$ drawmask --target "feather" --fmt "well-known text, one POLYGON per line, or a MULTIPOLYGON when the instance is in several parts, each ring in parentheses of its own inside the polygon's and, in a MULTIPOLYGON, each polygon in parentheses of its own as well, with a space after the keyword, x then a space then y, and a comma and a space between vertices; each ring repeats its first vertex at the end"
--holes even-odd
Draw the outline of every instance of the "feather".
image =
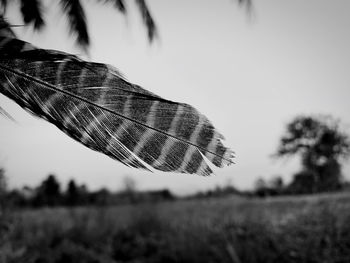
POLYGON ((2 14, 4 14, 5 13, 7 8, 8 2, 7 0, 0 0, 0 5, 2 9, 2 14))
POLYGON ((219 168, 232 163, 233 152, 222 144, 223 136, 218 132, 207 118, 190 105, 166 100, 136 85, 129 83, 114 67, 104 64, 87 62, 67 53, 50 50, 38 49, 27 43, 14 38, 0 37, 0 92, 17 102, 21 106, 32 113, 45 119, 54 124, 68 135, 90 148, 103 153, 115 159, 128 166, 148 170, 152 168, 163 171, 207 175, 212 174, 212 169, 208 165, 209 161, 219 168))

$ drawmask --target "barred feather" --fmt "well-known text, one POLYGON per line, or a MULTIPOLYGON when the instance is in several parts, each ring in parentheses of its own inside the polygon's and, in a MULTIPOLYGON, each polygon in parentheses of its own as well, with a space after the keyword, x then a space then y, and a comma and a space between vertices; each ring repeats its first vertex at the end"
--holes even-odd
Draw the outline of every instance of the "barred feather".
POLYGON ((208 161, 219 167, 232 163, 233 153, 221 143, 223 137, 213 126, 207 118, 190 105, 169 101, 125 80, 117 70, 106 64, 85 62, 70 54, 49 50, 37 49, 25 42, 16 39, 0 36, 0 92, 14 100, 24 108, 36 115, 44 118, 58 127, 70 136, 92 149, 103 153, 131 167, 146 169, 152 168, 159 170, 204 175, 208 175, 213 172, 208 165, 208 161))

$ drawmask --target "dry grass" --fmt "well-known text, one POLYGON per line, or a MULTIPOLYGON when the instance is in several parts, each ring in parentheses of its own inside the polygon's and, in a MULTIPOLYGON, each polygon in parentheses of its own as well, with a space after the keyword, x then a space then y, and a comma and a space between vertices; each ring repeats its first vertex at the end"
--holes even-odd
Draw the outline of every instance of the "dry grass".
POLYGON ((192 200, 132 206, 124 206, 104 208, 48 209, 20 211, 12 214, 11 218, 2 218, 2 222, 6 221, 8 226, 2 229, 2 239, 0 239, 0 262, 33 262, 64 263, 115 262, 252 262, 324 262, 331 263, 350 262, 350 194, 345 194, 277 198, 261 200, 236 197, 229 197, 218 199, 192 200))

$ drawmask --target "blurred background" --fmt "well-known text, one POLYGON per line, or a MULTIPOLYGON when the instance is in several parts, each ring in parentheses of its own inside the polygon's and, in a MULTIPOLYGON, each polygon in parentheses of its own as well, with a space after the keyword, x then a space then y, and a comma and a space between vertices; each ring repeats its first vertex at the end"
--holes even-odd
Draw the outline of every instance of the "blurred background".
POLYGON ((111 64, 119 69, 129 81, 170 100, 191 104, 210 119, 225 137, 225 144, 236 152, 235 164, 216 171, 212 177, 158 172, 151 173, 128 168, 104 155, 91 150, 71 139, 52 125, 29 114, 8 98, 0 95, 0 105, 15 121, 0 115, 0 262, 317 262, 350 262, 350 233, 348 224, 350 217, 350 166, 348 159, 350 152, 349 130, 350 36, 350 3, 346 1, 315 0, 305 1, 276 0, 256 1, 171 0, 97 1, 18 0, 14 1, 1 1, 2 15, 12 24, 18 37, 39 47, 69 52, 88 60, 111 64))

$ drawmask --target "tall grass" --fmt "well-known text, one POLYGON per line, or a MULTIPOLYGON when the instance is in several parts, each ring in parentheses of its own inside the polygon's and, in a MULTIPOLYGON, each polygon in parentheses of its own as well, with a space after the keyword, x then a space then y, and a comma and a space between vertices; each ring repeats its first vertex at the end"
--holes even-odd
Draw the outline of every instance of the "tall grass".
POLYGON ((327 262, 331 263, 350 262, 350 195, 331 195, 318 197, 286 198, 260 200, 229 197, 219 199, 193 200, 154 204, 100 208, 50 209, 19 211, 13 214, 10 220, 11 231, 7 231, 7 245, 0 245, 1 250, 7 247, 6 257, 1 258, 3 263, 14 262, 45 262, 49 263, 68 262, 80 263, 115 262, 230 262, 238 263, 279 262, 327 262))

